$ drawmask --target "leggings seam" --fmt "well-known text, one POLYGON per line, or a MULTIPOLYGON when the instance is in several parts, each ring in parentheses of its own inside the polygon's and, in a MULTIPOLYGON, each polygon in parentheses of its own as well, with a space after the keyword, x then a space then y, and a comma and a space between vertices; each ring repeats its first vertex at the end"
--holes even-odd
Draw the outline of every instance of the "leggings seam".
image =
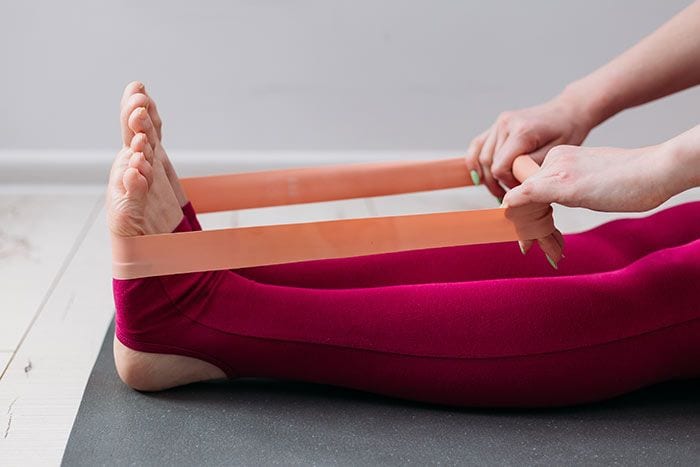
MULTIPOLYGON (((167 287, 163 282, 161 276, 157 276, 158 282, 171 305, 181 317, 183 317, 191 321, 194 321, 183 310, 179 307, 177 303, 172 297, 169 292, 167 287)), ((207 354, 201 354, 202 356, 206 356, 208 361, 219 361, 219 359, 212 357, 207 354)), ((238 373, 229 365, 222 362, 227 370, 234 370, 230 372, 231 373, 238 373)), ((159 346, 162 344, 153 344, 141 343, 147 345, 155 345, 159 346)), ((182 349, 180 350, 187 351, 186 349, 182 349)), ((225 371, 228 375, 229 371, 225 371)), ((171 348, 177 348, 176 346, 171 348)), ((168 346, 162 346, 165 347, 170 347, 168 346)))
POLYGON ((456 356, 434 355, 411 353, 373 349, 362 347, 357 347, 335 344, 268 337, 247 335, 218 329, 207 325, 184 314, 184 317, 193 323, 213 331, 227 335, 266 341, 323 346, 344 349, 365 351, 375 353, 395 355, 406 357, 414 357, 449 360, 496 360, 525 358, 552 355, 605 346, 618 343, 626 340, 630 340, 675 328, 685 326, 700 321, 700 317, 694 318, 654 329, 608 341, 551 351, 537 352, 515 355, 483 356, 456 356))

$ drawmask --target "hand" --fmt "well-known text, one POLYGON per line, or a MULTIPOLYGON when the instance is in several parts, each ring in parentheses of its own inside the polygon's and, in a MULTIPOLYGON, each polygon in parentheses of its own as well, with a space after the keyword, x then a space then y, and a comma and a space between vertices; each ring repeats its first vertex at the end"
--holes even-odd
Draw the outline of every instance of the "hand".
POLYGON ((549 151, 539 171, 530 177, 519 186, 509 191, 504 198, 504 203, 513 208, 526 205, 530 203, 543 204, 557 203, 572 207, 582 207, 599 211, 632 212, 644 211, 657 207, 675 193, 671 178, 678 168, 671 170, 670 157, 673 153, 672 146, 665 144, 637 149, 599 148, 589 148, 574 146, 557 146, 549 151))
MULTIPOLYGON (((506 219, 510 219, 516 227, 518 237, 527 239, 538 238, 537 242, 550 264, 554 269, 558 268, 557 264, 563 257, 564 239, 560 231, 556 229, 552 216, 553 209, 549 204, 529 203, 518 206, 510 206, 504 201, 506 219)), ((526 254, 534 240, 518 240, 522 254, 526 254)))
POLYGON ((570 89, 547 103, 534 107, 502 113, 491 127, 472 141, 467 152, 466 162, 475 185, 483 182, 494 196, 502 199, 506 192, 499 182, 510 188, 517 186, 519 182, 513 176, 511 166, 517 156, 528 154, 540 165, 549 150, 556 145, 565 144, 580 144, 585 138, 597 121, 583 102, 586 102, 574 91, 570 89))

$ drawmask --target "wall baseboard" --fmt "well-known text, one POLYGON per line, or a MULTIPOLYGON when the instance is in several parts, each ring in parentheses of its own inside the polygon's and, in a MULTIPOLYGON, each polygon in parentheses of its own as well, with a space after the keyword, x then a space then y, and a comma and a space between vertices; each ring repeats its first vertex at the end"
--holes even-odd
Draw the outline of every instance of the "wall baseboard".
MULTIPOLYGON (((217 173, 238 172, 279 168, 392 160, 418 160, 457 157, 461 151, 446 151, 442 150, 428 151, 208 151, 177 150, 168 152, 180 176, 191 176, 217 173)), ((105 184, 115 152, 106 150, 16 150, 6 149, 0 151, 0 184, 105 184)))

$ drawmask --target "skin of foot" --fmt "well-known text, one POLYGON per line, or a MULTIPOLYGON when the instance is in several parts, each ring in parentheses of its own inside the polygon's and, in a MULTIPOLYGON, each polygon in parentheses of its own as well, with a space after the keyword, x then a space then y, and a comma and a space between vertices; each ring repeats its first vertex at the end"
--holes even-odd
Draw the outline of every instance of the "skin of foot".
POLYGON ((149 141, 154 158, 160 161, 164 168, 168 179, 181 207, 187 203, 187 198, 180 184, 179 179, 171 162, 162 144, 162 120, 158 112, 155 101, 147 92, 144 84, 138 81, 133 81, 127 85, 123 93, 120 106, 120 122, 123 145, 127 147, 131 145, 135 135, 142 134, 149 141))
MULTIPOLYGON (((183 214, 181 208, 187 201, 182 204, 173 187, 173 182, 166 168, 167 155, 160 144, 151 144, 151 137, 158 137, 154 126, 139 126, 139 122, 152 120, 144 118, 145 107, 136 107, 130 114, 122 115, 132 133, 128 142, 118 154, 111 169, 106 200, 109 229, 114 236, 131 236, 172 232, 182 220, 183 214)), ((199 381, 224 378, 226 373, 210 363, 184 356, 141 352, 128 348, 115 337, 114 342, 114 354, 117 371, 120 377, 128 386, 141 391, 155 391, 199 381)))

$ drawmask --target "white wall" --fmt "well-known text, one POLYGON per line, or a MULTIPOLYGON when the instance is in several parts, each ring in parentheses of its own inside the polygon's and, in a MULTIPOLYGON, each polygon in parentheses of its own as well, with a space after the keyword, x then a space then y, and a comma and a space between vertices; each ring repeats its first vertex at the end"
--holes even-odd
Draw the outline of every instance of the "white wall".
MULTIPOLYGON (((534 104, 558 92, 566 83, 598 66, 631 45, 688 4, 690 0, 499 0, 495 1, 421 0, 351 0, 109 1, 2 1, 0 9, 0 156, 7 162, 33 156, 16 149, 65 149, 65 158, 108 158, 118 145, 117 105, 122 88, 131 79, 146 81, 164 113, 167 145, 176 155, 208 150, 236 151, 313 150, 336 157, 347 150, 390 151, 459 151, 502 110, 534 104)), ((691 90, 647 107, 622 114, 591 135, 590 144, 641 145, 662 140, 699 122, 700 90, 691 90)))

